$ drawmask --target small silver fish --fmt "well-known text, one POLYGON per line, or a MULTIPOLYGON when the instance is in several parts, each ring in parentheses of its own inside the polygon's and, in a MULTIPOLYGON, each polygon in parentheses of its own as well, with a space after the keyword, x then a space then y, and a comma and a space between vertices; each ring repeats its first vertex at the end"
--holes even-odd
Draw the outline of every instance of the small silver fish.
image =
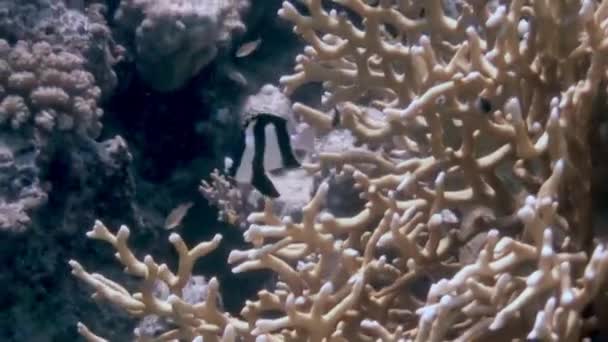
POLYGON ((229 70, 227 73, 228 78, 242 86, 247 86, 248 82, 244 75, 238 71, 234 70, 229 70))
POLYGON ((179 226, 186 215, 188 211, 193 205, 194 203, 190 201, 190 202, 183 203, 174 208, 169 214, 166 219, 164 225, 165 229, 173 229, 179 226))
POLYGON ((238 48, 235 55, 238 58, 246 57, 247 56, 254 52, 259 46, 262 40, 263 39, 259 38, 258 39, 245 43, 238 48))

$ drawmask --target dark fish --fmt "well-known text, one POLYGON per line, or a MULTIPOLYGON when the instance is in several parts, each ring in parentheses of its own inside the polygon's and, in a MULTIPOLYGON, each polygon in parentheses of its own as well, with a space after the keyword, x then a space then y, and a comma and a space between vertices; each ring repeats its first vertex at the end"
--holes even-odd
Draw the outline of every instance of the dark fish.
POLYGON ((264 195, 273 198, 280 197, 279 193, 272 182, 267 176, 267 172, 282 169, 291 169, 300 167, 300 163, 295 157, 287 128, 287 120, 279 116, 269 113, 257 113, 246 119, 243 126, 243 131, 238 142, 238 147, 227 173, 238 182, 251 184, 264 195))
POLYGON ((483 97, 480 97, 478 100, 478 106, 480 110, 484 113, 490 113, 492 110, 492 103, 487 99, 483 97))

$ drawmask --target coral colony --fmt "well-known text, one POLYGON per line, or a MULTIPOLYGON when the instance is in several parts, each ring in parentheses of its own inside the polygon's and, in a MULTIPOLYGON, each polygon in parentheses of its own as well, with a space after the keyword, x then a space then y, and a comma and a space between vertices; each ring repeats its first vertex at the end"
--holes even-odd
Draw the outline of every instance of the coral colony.
MULTIPOLYGON (((239 315, 225 312, 218 301, 222 286, 214 277, 206 283, 206 296, 196 301, 185 300, 183 289, 193 278, 193 264, 219 246, 223 236, 188 247, 177 232, 168 238, 180 257, 176 271, 148 256, 138 260, 128 247, 129 228, 122 226, 116 234, 98 221, 87 236, 112 244, 126 272, 142 280, 136 294, 71 260, 73 274, 94 289, 96 298, 107 300, 139 318, 154 314, 170 321, 166 331, 150 337, 136 330, 138 341, 434 341, 581 341, 608 319, 601 307, 607 303, 608 246, 594 229, 591 202, 591 149, 588 142, 598 95, 605 92, 608 75, 608 1, 571 0, 456 1, 455 10, 440 0, 417 1, 399 0, 284 1, 279 14, 307 44, 296 59, 294 73, 280 78, 283 93, 290 96, 308 82, 323 85, 319 107, 294 102, 292 119, 315 129, 317 140, 348 133, 354 140, 352 147, 339 152, 320 149, 306 158, 303 168, 319 181, 298 218, 276 211, 276 199, 266 198, 263 211, 232 213, 234 221, 241 221, 249 249, 232 251, 228 259, 234 273, 268 269, 276 274, 275 282, 245 303, 239 315), (337 179, 350 181, 362 201, 342 196, 341 203, 363 203, 353 215, 336 215, 329 199, 337 179), (164 297, 155 296, 154 287, 163 282, 171 294, 164 297)), ((200 188, 224 211, 242 207, 230 201, 241 200, 224 175, 215 172, 214 181, 200 188)), ((87 110, 79 111, 73 124, 42 110, 36 120, 42 126, 94 130, 94 100, 87 110)), ((1 106, 15 108, 7 120, 18 126, 23 115, 19 99, 10 97, 1 106)), ((103 341, 103 331, 93 332, 79 322, 79 332, 89 341, 103 341)), ((63 91, 53 84, 38 89, 39 106, 44 106, 47 93, 63 91)), ((15 84, 34 87, 35 80, 24 69, 15 84)), ((18 50, 30 54, 43 48, 23 46, 18 50)), ((87 93, 86 81, 78 92, 87 93)))

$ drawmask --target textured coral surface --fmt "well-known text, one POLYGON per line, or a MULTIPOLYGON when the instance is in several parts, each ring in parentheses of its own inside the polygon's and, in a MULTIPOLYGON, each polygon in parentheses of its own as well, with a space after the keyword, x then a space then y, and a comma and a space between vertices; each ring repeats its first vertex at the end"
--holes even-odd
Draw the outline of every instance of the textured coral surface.
MULTIPOLYGON (((87 236, 110 244, 125 272, 140 281, 138 287, 124 285, 89 270, 84 261, 70 260, 73 275, 94 290, 94 298, 106 300, 142 321, 134 336, 139 341, 504 341, 577 341, 605 334, 608 264, 608 249, 593 199, 597 168, 590 142, 601 138, 600 125, 594 125, 605 108, 608 55, 608 1, 583 0, 441 1, 304 0, 283 2, 278 14, 306 44, 295 60, 294 70, 280 79, 283 93, 295 99, 290 113, 297 126, 314 129, 316 147, 305 156, 304 167, 314 185, 306 204, 297 210, 281 210, 286 201, 265 199, 260 209, 251 203, 247 193, 218 171, 200 187, 205 197, 219 206, 221 218, 240 228, 247 246, 232 249, 226 261, 236 274, 270 270, 274 278, 236 313, 224 309, 220 295, 231 297, 216 276, 204 281, 192 275, 195 265, 221 248, 228 231, 188 244, 177 231, 167 237, 180 260, 175 264, 160 262, 150 255, 135 254, 128 238, 134 232, 124 225, 117 230, 98 221, 87 236), (161 321, 154 329, 146 328, 151 319, 161 321), (191 297, 193 288, 205 293, 191 297)), ((153 10, 141 10, 155 1, 123 1, 120 6, 135 5, 136 40, 157 28, 153 10)), ((202 67, 175 57, 163 62, 184 64, 189 70, 160 77, 177 86, 202 67)), ((104 331, 93 331, 79 322, 79 333, 90 341, 103 341, 104 331)), ((170 16, 174 28, 185 34, 204 35, 180 20, 170 16)), ((182 0, 178 13, 190 5, 196 19, 196 6, 182 0)), ((139 73, 146 70, 146 57, 140 53, 139 73)), ((142 76, 154 86, 155 78, 142 76)), ((182 40, 168 41, 178 47, 182 40)))
POLYGON ((132 36, 137 63, 137 68, 141 76, 154 88, 161 91, 171 91, 182 87, 185 83, 198 74, 201 69, 213 61, 222 45, 227 46, 234 32, 245 31, 240 16, 248 6, 248 1, 240 0, 211 0, 207 1, 191 0, 148 0, 142 1, 126 0, 121 2, 116 17, 117 23, 132 36))
POLYGON ((4 40, 0 40, 0 54, 2 69, 3 98, 0 104, 0 124, 8 125, 15 130, 24 129, 33 126, 47 134, 57 130, 62 131, 73 130, 81 134, 97 137, 101 129, 100 118, 104 112, 96 105, 102 91, 96 86, 94 76, 83 68, 84 58, 61 50, 61 47, 53 46, 45 42, 36 43, 30 46, 27 42, 19 41, 13 48, 4 40))

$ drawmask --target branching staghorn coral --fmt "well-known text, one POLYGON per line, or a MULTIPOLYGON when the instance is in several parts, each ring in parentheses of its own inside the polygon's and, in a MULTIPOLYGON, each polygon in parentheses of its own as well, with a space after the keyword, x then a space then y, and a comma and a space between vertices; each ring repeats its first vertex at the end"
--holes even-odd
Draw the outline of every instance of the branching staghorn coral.
MULTIPOLYGON (((169 239, 174 246, 179 256, 178 270, 174 273, 164 264, 157 264, 149 254, 142 260, 137 259, 131 251, 127 243, 130 232, 128 228, 123 225, 116 234, 111 233, 101 222, 96 222, 92 230, 87 233, 88 237, 108 242, 117 250, 116 257, 125 267, 125 272, 136 277, 142 278, 141 291, 133 294, 122 286, 99 274, 87 272, 77 261, 71 260, 72 273, 77 277, 95 289, 94 298, 104 298, 138 318, 153 314, 171 320, 176 327, 153 338, 154 341, 194 340, 198 335, 211 341, 233 341, 237 331, 246 331, 247 325, 243 322, 222 311, 218 306, 218 282, 214 277, 209 281, 206 298, 203 302, 192 305, 183 300, 182 291, 190 279, 193 266, 197 259, 203 257, 218 247, 222 237, 219 233, 210 241, 200 243, 189 249, 178 234, 172 234, 169 239), (156 282, 162 282, 167 285, 171 293, 166 300, 162 300, 153 294, 156 282)), ((104 340, 89 331, 84 324, 79 323, 79 332, 90 341, 104 340)), ((151 340, 144 335, 136 340, 143 341, 151 340)))
POLYGON ((321 183, 299 220, 277 216, 269 199, 263 211, 249 215, 245 238, 252 247, 233 251, 228 259, 235 273, 269 268, 279 276, 276 284, 245 304, 241 314, 249 329, 238 333, 242 338, 275 341, 465 341, 538 339, 552 341, 578 341, 594 332, 603 318, 593 300, 607 297, 608 245, 593 236, 590 197, 591 161, 588 143, 591 116, 608 75, 608 2, 588 0, 513 0, 494 6, 485 1, 465 1, 454 17, 447 15, 440 0, 425 1, 303 0, 305 13, 286 0, 278 15, 294 24, 294 31, 309 44, 296 59, 295 73, 281 78, 286 94, 292 94, 307 83, 322 83, 322 108, 316 109, 299 102, 292 107, 300 120, 316 128, 320 135, 333 130, 336 119, 327 112, 337 107, 340 117, 337 129, 348 129, 362 148, 342 153, 319 152, 319 160, 306 169, 333 177, 351 177, 366 204, 355 216, 337 216, 325 204, 330 187, 328 180, 321 183))
POLYGON ((201 193, 210 203, 214 203, 218 208, 218 221, 223 221, 233 225, 243 226, 246 222, 246 214, 253 209, 243 197, 242 192, 232 186, 225 176, 220 174, 218 170, 214 170, 210 175, 209 182, 203 180, 199 189, 201 193))
MULTIPOLYGON (((326 281, 345 281, 334 277, 366 270, 367 287, 349 314, 336 327, 325 335, 359 340, 367 338, 429 340, 486 338, 499 332, 514 331, 513 338, 538 335, 543 328, 559 340, 576 340, 583 334, 581 312, 601 287, 607 260, 603 244, 593 248, 591 240, 589 169, 588 125, 594 98, 606 76, 606 3, 566 1, 559 4, 542 1, 514 1, 495 8, 475 2, 465 2, 458 18, 447 17, 439 1, 427 1, 420 17, 405 15, 416 11, 411 1, 379 1, 377 5, 355 0, 334 1, 335 9, 326 8, 327 2, 306 0, 307 15, 285 1, 279 15, 295 24, 294 31, 310 44, 297 59, 296 73, 281 79, 288 95, 306 83, 318 82, 324 85, 323 108, 339 107, 342 127, 350 130, 370 151, 340 154, 321 153, 318 169, 336 168, 353 175, 368 206, 353 218, 335 218, 320 206, 299 224, 269 216, 250 216, 253 226, 245 233, 255 246, 251 251, 236 252, 231 259, 250 268, 273 268, 284 280, 290 272, 297 272, 305 284, 286 282, 289 294, 306 297, 326 281), (508 297, 492 310, 451 317, 453 324, 446 323, 437 306, 460 307, 450 299, 465 290, 460 286, 439 291, 439 285, 468 268, 458 253, 474 241, 488 235, 516 241, 528 254, 499 251, 486 252, 487 262, 498 258, 506 269, 485 270, 478 287, 490 287, 500 279, 510 276, 508 297), (523 303, 531 313, 541 312, 552 292, 579 291, 582 296, 575 307, 558 295, 551 306, 567 312, 573 328, 569 332, 546 319, 533 328, 534 317, 522 314, 523 303), (410 290, 426 278, 434 283, 424 302, 412 297, 410 290), (560 256, 551 267, 543 258, 543 247, 560 256), (539 271, 520 273, 516 265, 538 263, 539 271), (545 282, 535 279, 555 268, 562 273, 545 282), (571 277, 573 284, 588 283, 574 290, 556 280, 571 277), (384 111, 383 119, 370 114, 366 104, 384 111), (594 269, 590 279, 579 278, 583 267, 594 269), (503 327, 507 315, 517 329, 503 327), (528 277, 528 288, 522 287, 521 277, 528 277), (374 261, 383 266, 368 269, 374 261), (247 262, 236 257, 247 255, 247 262), (552 236, 551 244, 543 237, 552 236)), ((302 120, 324 132, 331 128, 332 116, 297 102, 293 108, 302 120)), ((313 335, 287 313, 284 334, 313 335)))

